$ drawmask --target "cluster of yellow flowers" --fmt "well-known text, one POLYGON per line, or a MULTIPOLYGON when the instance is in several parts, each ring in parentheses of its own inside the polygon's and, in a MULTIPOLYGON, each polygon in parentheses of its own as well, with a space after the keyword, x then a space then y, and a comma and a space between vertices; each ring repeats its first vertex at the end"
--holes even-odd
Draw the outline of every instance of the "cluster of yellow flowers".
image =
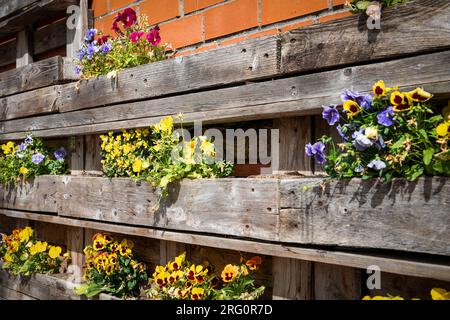
MULTIPOLYGON (((431 291, 431 296, 432 300, 450 300, 450 291, 446 291, 445 289, 439 288, 433 288, 431 291)), ((393 296, 388 294, 387 296, 373 296, 375 297, 366 296, 362 299, 365 300, 405 300, 403 297, 399 296, 393 296)), ((414 298, 411 300, 418 300, 420 299, 414 298)))
POLYGON ((214 275, 212 266, 207 262, 200 264, 192 264, 186 260, 186 253, 182 253, 164 266, 157 266, 150 282, 151 287, 147 292, 148 296, 153 299, 196 300, 233 298, 239 297, 248 299, 257 298, 263 292, 264 286, 254 291, 253 281, 247 279, 251 272, 257 270, 262 262, 260 257, 256 256, 239 266, 230 264, 226 265, 219 276, 214 275), (220 280, 222 280, 222 288, 220 288, 220 280))
POLYGON ((85 279, 91 270, 94 269, 98 272, 111 276, 115 271, 120 269, 119 258, 121 256, 130 259, 130 264, 132 268, 142 272, 146 271, 144 264, 132 259, 133 252, 132 251, 134 245, 132 241, 124 239, 120 243, 114 240, 109 233, 98 233, 93 238, 93 245, 85 247, 84 252, 86 259, 85 279))
POLYGON ((9 270, 14 274, 22 273, 28 275, 39 272, 57 272, 63 260, 68 260, 70 257, 68 253, 61 255, 63 249, 59 246, 53 246, 44 241, 37 241, 33 239, 34 230, 28 226, 23 229, 17 229, 13 230, 12 234, 8 236, 4 235, 2 240, 3 254, 3 259, 5 262, 4 268, 9 270))
POLYGON ((108 233, 103 232, 94 235, 92 244, 85 247, 84 252, 86 256, 86 262, 84 268, 84 280, 87 282, 75 289, 76 293, 90 297, 94 296, 101 292, 105 292, 120 297, 134 296, 139 294, 140 283, 147 281, 146 265, 138 261, 135 257, 132 250, 134 246, 133 242, 125 238, 121 242, 117 241, 108 233))

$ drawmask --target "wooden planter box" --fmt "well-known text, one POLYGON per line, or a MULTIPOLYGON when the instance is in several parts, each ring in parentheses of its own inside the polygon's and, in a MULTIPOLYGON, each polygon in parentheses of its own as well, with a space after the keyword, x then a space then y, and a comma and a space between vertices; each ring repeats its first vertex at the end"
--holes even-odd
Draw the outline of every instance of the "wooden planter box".
MULTIPOLYGON (((89 300, 85 297, 75 294, 74 289, 76 285, 69 281, 70 274, 53 274, 49 275, 41 274, 37 274, 30 277, 14 276, 1 268, 1 262, 0 264, 0 299, 13 300, 89 300)), ((105 294, 100 294, 98 297, 92 298, 96 300, 116 300, 118 298, 105 294)))
POLYGON ((267 178, 185 180, 171 187, 169 197, 161 202, 158 209, 159 190, 146 183, 137 183, 127 179, 112 179, 97 177, 56 176, 42 176, 27 184, 0 190, 1 208, 35 212, 43 212, 71 218, 93 220, 118 224, 198 233, 215 234, 290 244, 394 250, 416 252, 450 256, 450 235, 448 228, 450 221, 448 210, 450 203, 450 179, 440 177, 422 178, 415 182, 398 179, 389 184, 357 179, 325 182, 320 178, 305 178, 289 179, 267 178))

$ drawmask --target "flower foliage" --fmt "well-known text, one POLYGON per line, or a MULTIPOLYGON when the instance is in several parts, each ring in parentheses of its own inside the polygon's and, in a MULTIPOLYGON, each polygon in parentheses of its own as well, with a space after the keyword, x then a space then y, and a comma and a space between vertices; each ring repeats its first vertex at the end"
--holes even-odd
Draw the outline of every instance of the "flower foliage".
POLYGON ((138 180, 145 180, 160 188, 166 193, 168 184, 185 178, 220 177, 229 175, 232 169, 232 165, 221 160, 215 161, 216 150, 213 143, 204 136, 196 137, 187 142, 180 142, 181 136, 174 129, 172 117, 166 117, 157 124, 148 128, 129 130, 124 130, 120 133, 115 134, 111 132, 107 135, 102 135, 102 163, 104 173, 109 177, 131 177, 138 180))
POLYGON ((324 136, 317 142, 306 146, 307 155, 313 157, 317 163, 323 164, 326 171, 331 177, 359 177, 366 178, 381 177, 388 181, 395 177, 404 177, 412 181, 423 175, 450 175, 450 152, 448 148, 448 142, 450 135, 450 106, 444 109, 444 116, 435 114, 435 109, 429 103, 432 95, 420 88, 407 92, 402 92, 395 88, 388 88, 381 79, 373 87, 373 95, 359 93, 347 90, 341 95, 343 111, 339 112, 336 106, 324 107, 323 118, 331 125, 335 125, 338 133, 342 139, 342 143, 335 145, 330 137, 324 136), (332 147, 325 148, 328 143, 332 147))
POLYGON ((212 266, 207 262, 200 264, 193 264, 186 260, 184 252, 165 266, 157 266, 150 282, 150 287, 147 291, 147 296, 152 299, 177 300, 254 300, 258 298, 263 294, 265 287, 263 286, 256 288, 254 282, 252 275, 258 270, 262 262, 260 257, 256 256, 245 262, 242 260, 240 265, 236 265, 230 264, 226 265, 219 275, 216 275, 212 266))
POLYGON ((85 79, 118 71, 127 68, 158 61, 165 59, 169 50, 168 44, 160 45, 161 39, 158 25, 151 28, 147 21, 147 17, 143 16, 137 17, 136 13, 132 8, 127 8, 123 12, 119 12, 115 18, 111 30, 115 32, 115 37, 103 34, 95 29, 88 29, 81 48, 78 52, 76 64, 76 72, 81 74, 81 78, 85 79))
MULTIPOLYGON (((433 300, 450 300, 450 291, 440 288, 433 288, 430 293, 432 301, 433 300)), ((365 300, 405 300, 403 297, 399 296, 393 296, 388 294, 387 296, 373 296, 375 297, 366 296, 362 299, 365 300)), ((411 300, 418 300, 420 299, 414 298, 411 300)))
POLYGON ((29 227, 22 229, 14 229, 11 235, 2 235, 2 240, 0 243, 0 257, 4 261, 3 268, 8 270, 11 274, 29 276, 38 273, 57 273, 63 271, 64 267, 63 262, 67 262, 69 258, 68 254, 61 255, 62 251, 62 247, 49 245, 47 242, 37 241, 34 237, 34 230, 29 227))
POLYGON ((103 292, 122 298, 125 297, 135 296, 139 294, 140 284, 147 281, 146 265, 138 261, 132 250, 134 245, 132 241, 124 239, 119 243, 108 233, 99 233, 94 235, 92 244, 85 247, 84 252, 86 256, 86 262, 84 268, 84 279, 86 283, 81 285, 75 290, 77 294, 84 295, 91 297, 103 292))
POLYGON ((34 177, 39 175, 50 174, 54 175, 59 174, 63 174, 67 172, 67 163, 65 159, 67 155, 66 149, 62 148, 54 150, 44 146, 43 141, 30 135, 28 135, 21 144, 16 145, 12 140, 1 146, 2 152, 0 156, 0 184, 6 184, 15 183, 21 180, 34 177))
POLYGON ((349 2, 347 1, 345 5, 348 8, 354 13, 366 12, 370 17, 371 15, 371 8, 377 8, 394 6, 396 5, 405 3, 409 1, 410 0, 380 0, 376 1, 364 0, 353 0, 349 2))

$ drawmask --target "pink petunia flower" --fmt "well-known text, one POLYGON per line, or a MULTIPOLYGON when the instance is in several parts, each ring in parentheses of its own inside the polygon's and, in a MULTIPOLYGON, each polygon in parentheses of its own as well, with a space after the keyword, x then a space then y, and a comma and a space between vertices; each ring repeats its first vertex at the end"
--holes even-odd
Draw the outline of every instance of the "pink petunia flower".
POLYGON ((141 31, 133 31, 135 32, 131 33, 130 38, 131 42, 135 43, 139 41, 139 40, 145 33, 141 31))
POLYGON ((159 26, 156 26, 150 30, 146 37, 149 42, 154 46, 156 46, 161 42, 161 38, 159 32, 160 29, 159 26))

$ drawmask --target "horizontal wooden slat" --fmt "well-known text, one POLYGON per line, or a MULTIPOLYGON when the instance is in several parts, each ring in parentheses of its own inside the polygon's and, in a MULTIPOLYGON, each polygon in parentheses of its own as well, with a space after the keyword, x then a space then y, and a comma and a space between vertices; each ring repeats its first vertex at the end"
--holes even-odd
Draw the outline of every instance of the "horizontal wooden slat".
POLYGON ((383 9, 381 21, 381 29, 369 30, 366 25, 366 15, 357 15, 323 24, 314 25, 310 27, 297 29, 284 34, 281 44, 282 49, 281 60, 281 71, 285 73, 314 70, 350 64, 389 58, 442 49, 450 47, 450 2, 446 0, 418 0, 410 1, 404 5, 383 9))
MULTIPOLYGON (((156 123, 161 117, 182 112, 187 123, 196 120, 212 123, 249 120, 320 113, 322 105, 340 103, 339 96, 343 89, 349 88, 363 92, 370 92, 374 82, 382 78, 391 85, 398 85, 403 89, 421 86, 435 94, 450 94, 450 51, 444 52, 367 65, 351 67, 330 71, 216 90, 189 94, 146 101, 123 104, 38 117, 20 119, 2 122, 0 130, 0 140, 20 139, 29 131, 40 137, 62 136, 102 132, 126 128, 143 127, 156 123)), ((47 89, 54 96, 64 89, 60 88, 58 92, 47 89)), ((49 100, 40 93, 36 99, 49 100)), ((46 105, 45 101, 41 103, 35 101, 36 105, 46 105)))
POLYGON ((17 196, 13 190, 6 191, 0 208, 40 212, 55 212, 56 205, 58 214, 62 216, 190 232, 200 232, 307 245, 396 250, 450 256, 450 234, 448 230, 450 219, 447 210, 450 203, 450 179, 441 177, 431 178, 422 178, 415 182, 407 182, 401 178, 390 184, 375 184, 375 181, 347 180, 332 182, 322 191, 320 185, 324 178, 277 179, 268 178, 183 180, 180 184, 171 187, 170 196, 157 207, 160 192, 146 183, 137 183, 127 179, 111 179, 99 177, 64 176, 40 176, 36 183, 20 188, 17 196))
POLYGON ((39 20, 44 16, 54 12, 65 11, 69 5, 76 5, 78 1, 76 0, 26 0, 22 1, 16 0, 2 0, 0 4, 0 36, 2 36, 17 32, 21 30, 25 27, 39 20))
POLYGON ((66 45, 66 33, 67 29, 66 24, 66 20, 64 19, 59 21, 52 23, 38 30, 34 31, 33 38, 33 54, 36 55, 61 47, 66 45))
POLYGON ((388 184, 380 182, 356 179, 331 182, 320 187, 317 179, 292 181, 280 181, 280 241, 284 242, 308 244, 401 250, 435 254, 450 255, 450 216, 448 210, 450 206, 450 184, 448 178, 436 177, 434 178, 422 178, 415 182, 408 182, 400 179, 388 184))
POLYGON ((231 238, 218 235, 209 235, 197 233, 190 233, 165 230, 159 230, 151 228, 122 225, 104 222, 85 220, 42 214, 31 212, 0 209, 0 214, 15 218, 26 219, 70 226, 87 228, 143 237, 224 249, 230 249, 258 254, 332 264, 365 269, 369 266, 376 265, 385 272, 412 276, 450 281, 450 263, 446 260, 439 259, 435 257, 427 259, 414 257, 408 257, 391 254, 360 253, 345 252, 337 250, 307 248, 289 245, 231 238))
POLYGON ((14 39, 0 45, 0 66, 7 66, 5 65, 15 64, 16 60, 16 43, 15 39, 14 39))
MULTIPOLYGON (((67 63, 61 56, 56 56, 15 69, 0 73, 0 96, 6 96, 56 84, 73 80, 72 75, 67 73, 63 68, 67 68, 67 63)), ((32 99, 28 100, 26 104, 24 102, 22 108, 31 110, 24 113, 24 115, 27 115, 39 113, 39 110, 33 111, 35 104, 40 99, 39 94, 36 100, 32 99)), ((15 97, 10 97, 8 100, 14 102, 15 98, 19 101, 25 101, 27 100, 20 96, 15 97)), ((49 92, 43 95, 47 96, 53 92, 55 88, 49 88, 49 92)), ((21 115, 20 113, 16 112, 17 116, 21 115)), ((43 104, 44 102, 40 101, 39 103, 43 104)))

